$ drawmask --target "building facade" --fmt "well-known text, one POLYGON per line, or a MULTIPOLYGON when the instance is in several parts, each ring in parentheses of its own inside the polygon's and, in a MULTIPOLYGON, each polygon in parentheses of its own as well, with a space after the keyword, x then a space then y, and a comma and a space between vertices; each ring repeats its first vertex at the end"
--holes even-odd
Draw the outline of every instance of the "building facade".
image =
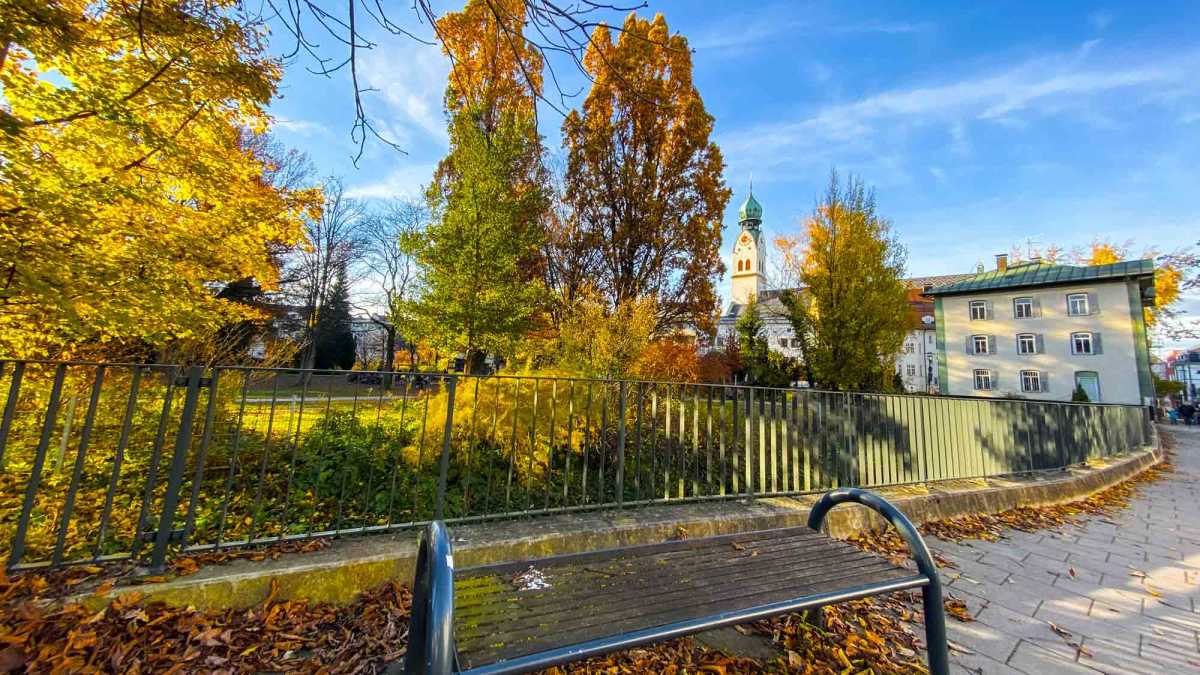
MULTIPOLYGON (((767 262, 767 247, 762 234, 762 207, 751 193, 739 209, 739 230, 730 259, 732 278, 730 304, 718 322, 716 348, 736 337, 736 324, 750 298, 756 298, 770 348, 789 358, 802 359, 801 342, 796 335, 781 299, 785 289, 769 289, 765 273, 767 262)), ((909 289, 909 303, 912 310, 912 327, 906 336, 896 360, 896 371, 907 392, 936 392, 939 387, 936 351, 936 319, 933 301, 923 295, 924 291, 971 277, 970 273, 905 279, 909 289)), ((804 289, 789 289, 801 293, 804 289)))
POLYGON ((1195 403, 1200 400, 1200 347, 1194 347, 1188 350, 1173 352, 1162 362, 1162 371, 1159 377, 1181 383, 1182 388, 1177 398, 1181 401, 1195 403))
POLYGON ((940 393, 962 396, 1015 397, 1068 402, 1079 386, 1092 402, 1138 404, 1150 404, 1154 397, 1143 308, 1154 303, 1154 271, 1151 259, 1092 266, 1069 266, 1035 260, 1009 266, 1006 256, 997 256, 997 268, 957 282, 928 289, 925 294, 934 298, 940 393))

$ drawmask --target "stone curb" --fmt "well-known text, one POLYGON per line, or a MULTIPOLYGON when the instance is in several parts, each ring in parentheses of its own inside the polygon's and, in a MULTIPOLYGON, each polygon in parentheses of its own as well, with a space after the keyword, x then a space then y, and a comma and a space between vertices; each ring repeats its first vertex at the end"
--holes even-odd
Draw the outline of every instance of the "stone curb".
MULTIPOLYGON (((460 567, 579 551, 662 541, 681 536, 698 537, 734 532, 805 525, 815 494, 797 497, 698 502, 625 510, 610 510, 452 526, 456 563, 460 567)), ((199 573, 159 583, 113 589, 107 593, 77 596, 73 599, 97 610, 121 594, 137 591, 147 600, 202 609, 243 608, 259 604, 269 593, 272 580, 278 584, 277 598, 346 604, 362 591, 392 580, 410 581, 415 567, 416 534, 412 531, 339 540, 329 549, 309 553, 287 554, 275 560, 254 561, 244 560, 202 568, 199 573)), ((975 513, 996 513, 1021 505, 1048 505, 1081 499, 1128 479, 1158 463, 1164 457, 1156 433, 1153 447, 1098 466, 1078 467, 1000 479, 960 481, 878 490, 916 523, 975 513)), ((858 532, 883 530, 887 523, 867 509, 856 505, 839 507, 829 514, 826 525, 834 537, 845 537, 858 532)))

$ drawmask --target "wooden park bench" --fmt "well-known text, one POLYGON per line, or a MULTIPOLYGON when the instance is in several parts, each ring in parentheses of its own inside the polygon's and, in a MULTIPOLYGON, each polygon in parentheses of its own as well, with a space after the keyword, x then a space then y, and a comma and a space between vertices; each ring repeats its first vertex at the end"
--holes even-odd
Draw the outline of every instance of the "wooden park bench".
POLYGON ((871 492, 850 488, 828 492, 813 507, 806 527, 783 528, 596 551, 454 570, 450 539, 442 522, 432 523, 422 534, 419 548, 405 672, 425 675, 522 673, 704 631, 870 596, 922 588, 930 672, 940 675, 949 671, 941 587, 933 559, 915 527, 897 508, 871 492), (855 502, 874 509, 895 527, 908 544, 917 564, 917 573, 818 532, 829 509, 844 502, 855 502))

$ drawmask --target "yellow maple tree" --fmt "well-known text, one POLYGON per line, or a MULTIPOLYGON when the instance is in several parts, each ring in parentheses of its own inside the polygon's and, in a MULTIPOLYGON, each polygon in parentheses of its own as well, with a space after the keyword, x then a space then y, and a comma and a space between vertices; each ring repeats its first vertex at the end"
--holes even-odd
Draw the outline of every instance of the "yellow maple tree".
MULTIPOLYGON (((1147 324, 1153 326, 1164 311, 1169 311, 1172 304, 1178 299, 1183 275, 1182 271, 1168 261, 1160 261, 1155 267, 1155 304, 1153 308, 1147 308, 1144 315, 1147 324)), ((1099 265, 1110 264, 1129 259, 1132 242, 1118 244, 1108 240, 1096 239, 1091 243, 1086 251, 1078 253, 1076 257, 1080 263, 1088 265, 1099 265)), ((1142 258, 1157 258, 1157 253, 1151 249, 1142 253, 1142 258)))
POLYGON ((270 180, 271 160, 254 152, 246 137, 266 132, 270 119, 265 110, 281 74, 281 63, 266 54, 265 26, 244 14, 236 0, 184 4, 162 0, 117 0, 101 3, 84 0, 0 0, 0 81, 6 104, 0 111, 0 299, 0 356, 55 357, 130 345, 153 348, 206 334, 251 310, 217 298, 215 290, 232 281, 251 277, 268 289, 276 281, 275 251, 300 241, 302 219, 317 209, 318 191, 277 187, 270 180))

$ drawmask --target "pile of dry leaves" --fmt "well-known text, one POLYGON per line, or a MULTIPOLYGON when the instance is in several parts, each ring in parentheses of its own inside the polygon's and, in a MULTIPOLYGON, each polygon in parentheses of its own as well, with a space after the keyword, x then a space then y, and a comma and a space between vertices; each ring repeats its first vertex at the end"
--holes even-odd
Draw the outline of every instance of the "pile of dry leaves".
POLYGON ((1173 470, 1169 454, 1163 461, 1130 479, 1080 500, 1061 504, 1033 507, 1021 506, 1001 513, 972 515, 928 522, 920 526, 922 533, 953 541, 972 539, 995 541, 999 539, 1005 527, 1029 532, 1077 523, 1081 516, 1093 515, 1104 516, 1128 505, 1139 486, 1156 480, 1173 470))
POLYGON ((49 604, 29 599, 28 585, 37 583, 38 577, 24 575, 11 579, 0 577, 0 672, 95 672, 140 673, 297 671, 335 673, 372 672, 378 665, 401 657, 407 643, 410 592, 400 584, 387 584, 360 596, 347 607, 276 600, 274 590, 264 602, 250 609, 208 612, 144 602, 136 591, 123 596, 96 613, 79 604, 49 604))

